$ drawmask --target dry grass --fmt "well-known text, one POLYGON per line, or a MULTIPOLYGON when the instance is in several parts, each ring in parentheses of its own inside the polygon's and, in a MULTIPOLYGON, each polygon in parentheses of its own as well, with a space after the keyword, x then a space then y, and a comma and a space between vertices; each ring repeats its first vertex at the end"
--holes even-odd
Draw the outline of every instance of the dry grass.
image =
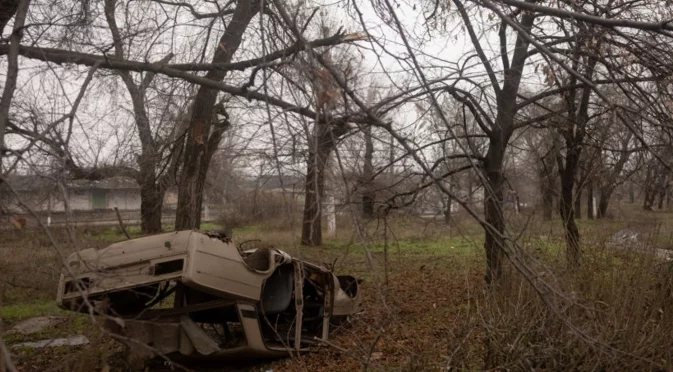
MULTIPOLYGON (((384 265, 383 220, 360 223, 361 231, 348 220, 340 221, 337 236, 326 240, 323 247, 306 248, 298 245, 300 227, 296 219, 280 216, 233 232, 237 241, 260 238, 291 253, 329 263, 337 259, 336 271, 363 277, 364 310, 349 326, 339 330, 331 343, 299 358, 278 361, 255 369, 272 367, 274 371, 339 371, 363 369, 393 371, 439 370, 445 368, 531 370, 664 370, 673 368, 673 342, 670 337, 673 332, 673 268, 656 263, 651 256, 623 247, 616 249, 612 237, 616 231, 627 229, 640 232, 642 246, 669 247, 673 222, 671 214, 630 211, 632 217, 619 216, 610 220, 580 222, 583 237, 584 265, 571 273, 564 266, 562 230, 559 221, 545 222, 512 215, 512 231, 526 228, 519 241, 528 254, 542 261, 549 271, 555 273, 559 289, 573 299, 575 305, 566 307, 561 315, 591 340, 583 340, 546 307, 529 285, 515 271, 508 270, 507 280, 493 291, 483 285, 482 237, 478 226, 471 222, 458 223, 450 229, 440 222, 397 216, 389 220, 387 265, 384 265), (384 266, 388 266, 388 284, 384 283, 384 266)), ((59 260, 40 233, 10 238, 0 245, 0 279, 20 285, 5 284, 4 307, 0 313, 9 325, 20 318, 57 312, 53 305, 59 260)), ((62 326, 45 336, 85 333, 95 342, 85 348, 56 350, 46 353, 17 352, 23 371, 60 370, 77 371, 110 366, 112 371, 123 370, 119 345, 103 337, 87 317, 70 316, 62 326)), ((116 235, 103 231, 78 231, 78 247, 106 245, 116 235)), ((66 252, 74 249, 62 231, 56 236, 66 252)), ((23 340, 10 337, 6 340, 11 344, 23 340)))

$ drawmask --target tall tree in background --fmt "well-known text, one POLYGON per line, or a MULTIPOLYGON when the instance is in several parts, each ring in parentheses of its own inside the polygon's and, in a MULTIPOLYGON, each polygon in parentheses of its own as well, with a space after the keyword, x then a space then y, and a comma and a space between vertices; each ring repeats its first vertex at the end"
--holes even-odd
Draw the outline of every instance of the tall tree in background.
MULTIPOLYGON (((313 76, 316 111, 322 119, 314 121, 312 130, 309 134, 304 207, 301 241, 303 245, 314 246, 322 244, 322 205, 325 192, 325 172, 331 154, 337 146, 337 141, 343 136, 350 131, 350 127, 333 119, 335 110, 338 104, 346 104, 341 99, 341 90, 327 70, 316 66, 308 69, 313 76)), ((328 54, 325 63, 335 66, 328 54)), ((349 69, 342 65, 344 74, 350 74, 349 69)))
MULTIPOLYGON (((374 166, 373 162, 374 148, 372 133, 372 125, 364 124, 361 129, 364 136, 364 143, 365 147, 360 184, 362 199, 362 213, 365 218, 371 218, 374 216, 375 200, 376 197, 373 183, 374 179, 374 166)), ((375 91, 371 88, 370 88, 367 99, 367 103, 370 105, 374 102, 375 91)))
MULTIPOLYGON (((216 107, 218 90, 205 86, 201 86, 196 93, 191 110, 192 114, 186 139, 182 172, 179 179, 178 200, 175 225, 176 229, 199 229, 201 221, 201 214, 204 192, 204 186, 210 162, 221 140, 223 133, 229 125, 224 105, 218 105, 218 111, 216 107)), ((259 0, 239 0, 236 4, 231 17, 219 41, 211 63, 218 64, 229 63, 240 46, 243 36, 251 21, 260 11, 261 4, 259 0)), ((212 69, 205 75, 206 79, 221 82, 227 74, 227 70, 221 69, 212 69)))
MULTIPOLYGON (((529 55, 528 51, 529 41, 525 34, 530 32, 536 17, 534 12, 527 12, 520 15, 519 21, 523 29, 517 35, 510 64, 509 53, 506 42, 506 36, 502 36, 500 57, 504 66, 502 86, 498 81, 491 62, 486 56, 470 19, 461 1, 454 0, 461 17, 482 64, 488 74, 490 82, 496 98, 496 116, 494 121, 487 120, 492 125, 482 127, 488 138, 488 149, 483 161, 483 171, 486 181, 485 185, 484 206, 485 221, 491 226, 485 229, 485 240, 484 247, 486 255, 487 266, 485 278, 488 284, 501 277, 504 249, 506 244, 505 233, 505 220, 503 210, 503 201, 505 182, 503 165, 508 143, 515 129, 515 117, 519 109, 517 105, 517 98, 524 68, 529 55)), ((502 28, 507 28, 503 22, 502 28)))
MULTIPOLYGON (((161 148, 166 144, 159 143, 152 130, 147 107, 147 91, 156 76, 155 72, 146 72, 137 84, 130 71, 124 70, 114 71, 122 80, 130 95, 132 104, 135 122, 141 146, 141 152, 138 156, 138 171, 134 173, 134 177, 140 186, 141 194, 141 230, 146 233, 156 233, 162 231, 162 210, 165 193, 170 181, 165 177, 173 174, 169 171, 164 173, 163 178, 158 175, 162 154, 161 148)), ((106 19, 112 36, 114 48, 114 58, 122 61, 125 57, 124 42, 117 24, 115 12, 117 0, 105 0, 104 10, 106 19)), ((163 64, 167 63, 174 55, 170 54, 158 63, 163 64)), ((177 165, 177 161, 172 161, 173 166, 167 168, 172 169, 177 165)), ((175 123, 175 130, 182 127, 179 123, 175 123)), ((172 155, 179 154, 179 151, 171 151, 172 155)), ((176 160, 177 156, 169 156, 176 160)))

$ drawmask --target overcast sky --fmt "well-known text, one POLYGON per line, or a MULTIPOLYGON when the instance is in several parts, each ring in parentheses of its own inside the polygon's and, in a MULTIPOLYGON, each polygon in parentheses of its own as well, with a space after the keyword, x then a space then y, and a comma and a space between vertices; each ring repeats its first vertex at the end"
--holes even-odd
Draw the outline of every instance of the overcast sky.
MULTIPOLYGON (((104 163, 114 161, 121 154, 128 153, 128 146, 137 146, 132 110, 126 89, 118 78, 110 77, 107 72, 108 77, 94 81, 79 109, 73 131, 72 150, 86 163, 104 163)), ((420 84, 413 72, 409 54, 394 23, 389 19, 382 19, 373 9, 369 1, 357 2, 368 32, 372 37, 372 41, 360 41, 361 48, 349 47, 357 57, 364 80, 362 88, 372 85, 383 87, 380 93, 395 92, 395 88, 420 84)), ((407 37, 427 77, 431 79, 455 72, 456 63, 464 61, 473 51, 459 20, 454 14, 446 17, 442 27, 427 26, 420 5, 397 2, 396 13, 402 23, 407 37)), ((44 121, 54 120, 67 111, 78 93, 87 69, 82 68, 66 69, 55 66, 48 68, 46 64, 21 58, 20 81, 15 102, 27 102, 39 109, 44 121)), ((156 60, 170 49, 177 51, 173 62, 192 61, 200 48, 192 48, 203 38, 202 27, 188 24, 192 17, 187 11, 180 13, 181 26, 153 38, 151 52, 145 52, 144 56, 136 52, 130 58, 156 60)), ((251 136, 259 141, 245 144, 250 148, 269 146, 268 118, 263 107, 257 105, 257 109, 251 113, 248 109, 231 109, 232 121, 240 127, 235 133, 239 145, 251 136)), ((340 2, 304 1, 307 8, 319 7, 332 22, 350 32, 363 32, 362 27, 351 4, 348 9, 340 2)), ((419 120, 422 114, 415 105, 409 104, 394 112, 394 122, 406 135, 419 137, 425 134, 419 120)), ((257 32, 247 35, 236 59, 245 59, 261 55, 257 32)), ((487 54, 495 57, 497 49, 496 32, 479 29, 487 54)), ((94 30, 99 33, 89 37, 92 44, 100 46, 111 41, 102 19, 94 30)), ((144 3, 136 13, 127 18, 118 13, 118 22, 123 30, 124 20, 132 24, 138 18, 147 14, 150 3, 144 3)), ((476 58, 472 58, 468 72, 479 82, 485 78, 476 58)), ((234 81, 247 78, 249 71, 242 74, 231 74, 227 79, 234 81)), ((473 24, 495 25, 494 20, 477 18, 473 24)), ((539 89, 539 78, 526 81, 532 90, 539 89)), ((4 63, 0 67, 3 81, 6 68, 4 63)), ((313 29, 308 38, 319 37, 313 29)), ((281 98, 292 101, 286 92, 281 98)), ((360 95, 364 100, 367 91, 360 91, 360 95)), ((220 36, 212 35, 211 44, 220 36)), ((38 45, 49 46, 39 40, 38 45)), ((246 101, 238 100, 242 104, 249 105, 246 101)), ((257 168, 253 163, 248 167, 257 168)))

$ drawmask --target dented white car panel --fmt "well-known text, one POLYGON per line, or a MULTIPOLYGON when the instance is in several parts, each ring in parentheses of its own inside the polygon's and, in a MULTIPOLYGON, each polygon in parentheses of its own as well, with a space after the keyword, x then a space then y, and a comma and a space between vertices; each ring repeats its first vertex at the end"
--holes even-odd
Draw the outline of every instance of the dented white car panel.
POLYGON ((328 339, 331 325, 339 323, 359 309, 358 281, 349 276, 337 276, 323 266, 293 258, 282 250, 265 248, 242 252, 223 234, 182 231, 157 235, 116 243, 102 249, 88 249, 72 254, 67 260, 67 269, 61 277, 57 299, 59 306, 70 310, 88 313, 93 309, 97 314, 108 316, 107 327, 122 339, 135 340, 151 347, 133 349, 148 356, 161 354, 188 361, 250 356, 265 357, 281 356, 294 351, 305 351, 315 339, 328 339), (172 298, 172 306, 164 307, 172 298))

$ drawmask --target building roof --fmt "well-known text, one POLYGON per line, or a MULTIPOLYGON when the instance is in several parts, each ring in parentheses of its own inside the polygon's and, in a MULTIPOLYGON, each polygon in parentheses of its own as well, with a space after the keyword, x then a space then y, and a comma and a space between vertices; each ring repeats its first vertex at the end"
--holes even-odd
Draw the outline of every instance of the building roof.
MULTIPOLYGON (((106 189, 115 190, 122 189, 133 190, 141 188, 135 179, 128 177, 117 176, 100 180, 89 180, 81 179, 68 181, 66 187, 70 189, 106 189)), ((6 178, 7 182, 17 191, 44 190, 55 187, 56 184, 53 178, 39 175, 13 175, 6 178)))
POLYGON ((74 189, 139 189, 140 187, 136 180, 134 178, 118 176, 95 181, 79 179, 68 182, 68 187, 74 189))

